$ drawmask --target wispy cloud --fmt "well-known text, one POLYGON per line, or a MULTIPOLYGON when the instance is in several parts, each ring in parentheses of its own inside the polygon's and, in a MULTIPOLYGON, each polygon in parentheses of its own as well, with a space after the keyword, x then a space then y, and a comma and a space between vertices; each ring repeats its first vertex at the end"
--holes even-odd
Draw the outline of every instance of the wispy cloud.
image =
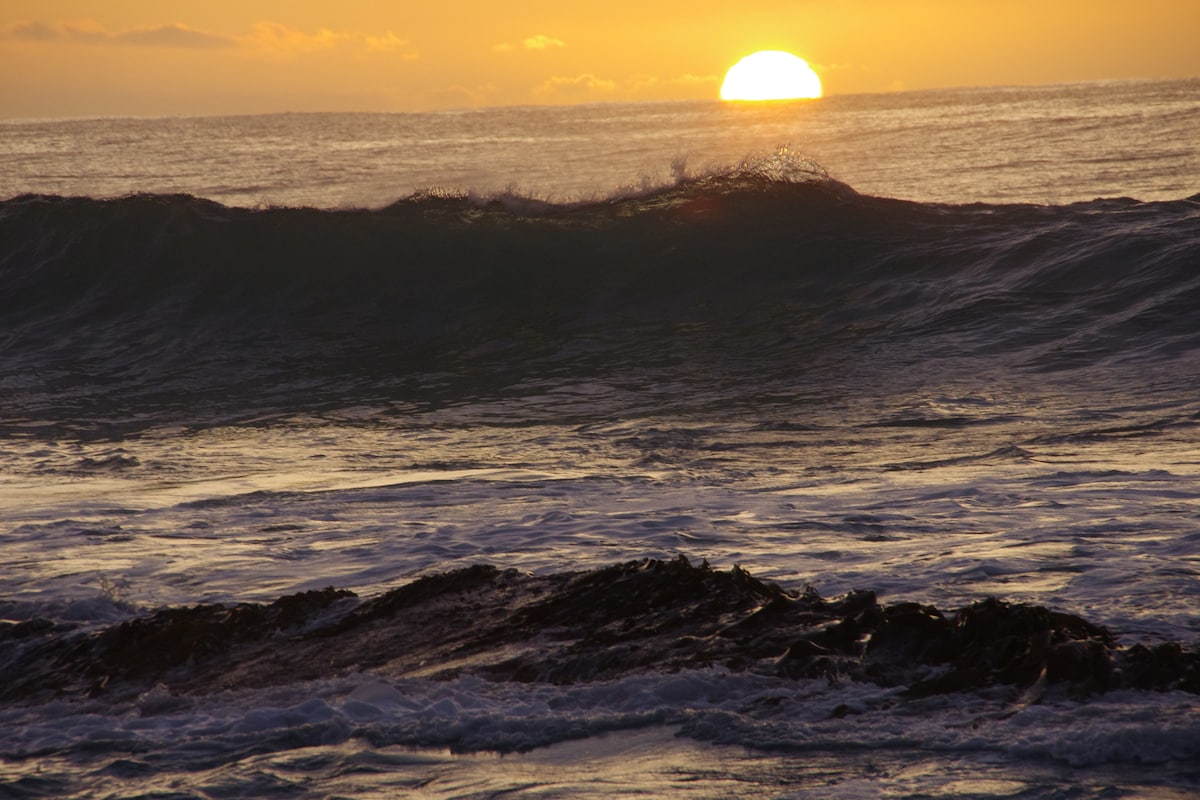
POLYGON ((542 51, 567 47, 566 42, 560 39, 542 34, 538 34, 524 39, 518 45, 507 41, 493 46, 493 51, 500 53, 511 53, 521 49, 529 51, 542 51))
POLYGON ((114 39, 121 44, 158 47, 185 48, 222 48, 235 46, 235 42, 232 38, 219 34, 213 34, 177 24, 172 24, 151 28, 130 30, 115 35, 114 39))
POLYGON ((720 84, 721 77, 713 74, 707 75, 697 75, 686 73, 678 76, 666 78, 650 75, 637 75, 629 83, 629 89, 635 93, 663 88, 670 88, 689 87, 720 84))
POLYGON ((624 98, 629 99, 680 96, 681 90, 685 96, 695 95, 698 87, 706 87, 703 91, 708 92, 721 81, 718 75, 697 75, 688 73, 669 77, 663 77, 647 74, 638 74, 618 80, 599 77, 592 73, 584 73, 576 76, 555 76, 545 81, 533 89, 534 95, 551 103, 557 100, 580 101, 624 98))
POLYGON ((356 35, 323 29, 310 33, 274 22, 265 21, 255 24, 249 34, 237 37, 238 43, 247 48, 272 54, 301 54, 331 49, 351 41, 356 35))
POLYGON ((562 48, 567 45, 563 40, 540 34, 524 39, 522 43, 526 50, 544 50, 554 48, 562 48))
POLYGON ((113 32, 96 23, 88 21, 83 22, 50 24, 36 21, 12 23, 0 32, 0 38, 38 42, 49 42, 62 41, 104 45, 182 48, 200 49, 233 47, 237 45, 237 38, 227 35, 207 32, 177 23, 113 32))
POLYGON ((437 108, 466 108, 490 104, 493 99, 495 92, 495 86, 491 84, 486 84, 470 87, 458 84, 430 90, 425 93, 425 99, 433 106, 437 108))
POLYGON ((63 37, 62 32, 54 27, 41 22, 26 21, 13 23, 0 30, 0 38, 13 40, 38 41, 52 41, 63 37))
POLYGON ((364 35, 363 39, 368 50, 372 52, 389 52, 406 51, 404 56, 416 58, 414 54, 410 50, 411 43, 407 40, 397 36, 390 30, 381 36, 364 35))
POLYGON ((588 72, 574 77, 566 77, 558 76, 548 79, 535 90, 535 94, 544 97, 576 97, 610 93, 618 87, 614 81, 600 78, 588 72))
POLYGON ((408 41, 389 31, 381 35, 325 29, 309 32, 271 21, 255 23, 247 33, 232 34, 200 30, 180 23, 122 30, 111 30, 96 22, 90 21, 47 23, 39 21, 26 21, 13 23, 0 30, 0 39, 40 43, 73 43, 103 46, 126 46, 183 49, 235 49, 268 57, 287 57, 344 47, 353 49, 362 54, 393 53, 410 60, 417 58, 408 41))

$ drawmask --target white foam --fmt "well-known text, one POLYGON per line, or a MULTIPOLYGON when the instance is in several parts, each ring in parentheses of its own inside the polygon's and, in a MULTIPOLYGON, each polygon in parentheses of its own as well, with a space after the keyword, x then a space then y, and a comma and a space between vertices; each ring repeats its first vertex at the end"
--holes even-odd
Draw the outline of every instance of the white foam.
POLYGON ((826 751, 907 749, 953 753, 987 753, 1080 766, 1120 763, 1155 764, 1200 760, 1200 704, 1195 696, 1179 693, 1117 692, 1080 702, 1058 697, 1038 706, 1013 706, 1006 691, 995 695, 952 695, 917 701, 903 701, 894 690, 853 682, 834 687, 823 681, 790 681, 759 675, 700 669, 669 675, 648 673, 613 681, 575 686, 493 683, 469 676, 445 683, 420 680, 385 681, 365 675, 268 690, 234 692, 205 698, 176 697, 156 686, 131 707, 105 708, 92 701, 0 710, 0 753, 13 758, 41 752, 151 750, 170 760, 199 750, 236 759, 247 742, 268 750, 287 750, 302 742, 330 745, 362 738, 377 746, 396 745, 506 751, 521 750, 616 731, 671 723, 691 738, 775 750, 826 751))
MULTIPOLYGON (((1128 641, 1152 638, 1192 641, 1200 627, 1200 533, 1191 510, 1200 499, 1200 481, 1186 430, 1157 436, 1152 452, 1133 450, 1121 440, 1044 448, 1037 464, 1024 460, 897 470, 890 466, 928 459, 928 450, 991 449, 997 432, 934 433, 849 427, 778 431, 740 423, 687 423, 649 419, 609 425, 486 425, 453 411, 403 426, 294 422, 256 428, 147 436, 129 450, 144 467, 107 479, 98 498, 88 477, 47 475, 0 501, 8 525, 0 581, 0 616, 18 620, 39 615, 104 623, 139 609, 201 601, 270 600, 283 594, 335 585, 374 595, 425 572, 484 562, 542 572, 598 567, 629 558, 687 556, 725 569, 738 562, 755 574, 796 589, 810 583, 827 596, 859 588, 878 591, 885 602, 914 599, 951 609, 988 595, 1058 607, 1108 626, 1128 641)), ((69 459, 88 458, 87 445, 72 445, 69 459)), ((55 460, 41 448, 36 463, 55 460)), ((9 467, 30 469, 20 456, 9 467)))

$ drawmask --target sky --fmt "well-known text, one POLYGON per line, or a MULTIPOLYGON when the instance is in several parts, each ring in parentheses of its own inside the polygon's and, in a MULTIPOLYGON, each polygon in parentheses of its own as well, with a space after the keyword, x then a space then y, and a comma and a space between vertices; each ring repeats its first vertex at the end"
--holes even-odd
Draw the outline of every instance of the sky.
POLYGON ((790 51, 809 62, 823 80, 826 95, 964 86, 1041 84, 1118 79, 1200 77, 1200 0, 635 0, 523 0, 509 4, 490 0, 0 0, 0 118, 112 115, 156 116, 321 111, 416 111, 508 105, 717 98, 724 72, 742 56, 764 48, 790 51))

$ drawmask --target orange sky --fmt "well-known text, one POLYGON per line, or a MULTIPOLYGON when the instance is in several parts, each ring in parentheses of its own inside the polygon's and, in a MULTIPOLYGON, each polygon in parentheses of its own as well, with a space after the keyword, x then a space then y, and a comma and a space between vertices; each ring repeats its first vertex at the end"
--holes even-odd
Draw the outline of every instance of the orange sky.
POLYGON ((584 5, 566 0, 420 0, 0 0, 0 117, 246 113, 322 110, 409 111, 477 106, 630 100, 716 98, 723 72, 741 56, 759 49, 784 49, 804 57, 821 75, 827 94, 972 85, 1040 84, 1087 80, 1200 76, 1200 0, 706 0, 612 0, 584 5))

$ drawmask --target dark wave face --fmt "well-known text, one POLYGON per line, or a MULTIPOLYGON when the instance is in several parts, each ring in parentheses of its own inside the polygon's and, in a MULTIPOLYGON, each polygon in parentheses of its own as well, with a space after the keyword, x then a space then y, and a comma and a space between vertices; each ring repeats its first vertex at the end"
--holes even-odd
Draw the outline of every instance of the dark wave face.
POLYGON ((866 197, 825 178, 793 182, 737 171, 640 196, 576 205, 421 195, 375 211, 230 208, 188 196, 133 196, 111 201, 26 195, 0 203, 0 390, 8 422, 101 419, 118 408, 127 425, 185 420, 199 424, 383 400, 427 405, 596 380, 627 386, 633 395, 666 382, 704 387, 704 393, 673 391, 668 402, 683 406, 800 392, 815 381, 859 393, 896 382, 985 376, 992 372, 1068 377, 1094 372, 1167 370, 1181 380, 1200 341, 1200 198, 1151 204, 1116 198, 1064 206, 929 205, 866 197))

